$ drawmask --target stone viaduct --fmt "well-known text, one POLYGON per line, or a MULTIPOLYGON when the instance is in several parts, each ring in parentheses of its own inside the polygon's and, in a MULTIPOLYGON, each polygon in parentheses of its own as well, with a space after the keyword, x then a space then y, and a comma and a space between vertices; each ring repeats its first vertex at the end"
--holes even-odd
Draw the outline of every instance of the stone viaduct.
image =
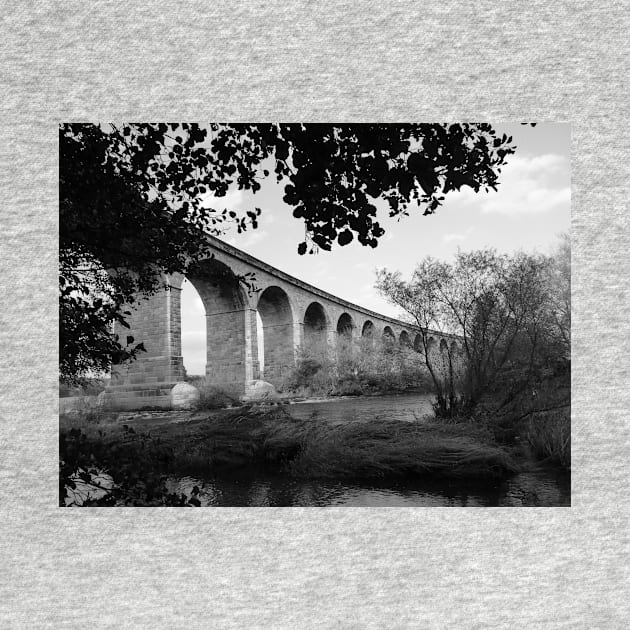
MULTIPOLYGON (((201 262, 186 276, 199 293, 205 307, 207 326, 207 352, 206 375, 209 382, 238 391, 243 398, 255 396, 255 383, 261 378, 277 386, 284 369, 295 364, 299 349, 335 351, 340 338, 354 342, 366 337, 388 336, 399 343, 418 347, 420 329, 402 321, 382 315, 344 300, 297 279, 209 235, 213 257, 201 262), (256 315, 257 311, 262 321, 264 340, 264 357, 258 357, 256 315), (255 290, 249 289, 236 277, 252 273, 255 290), (264 363, 264 376, 260 371, 264 363)), ((136 343, 143 341, 146 351, 130 364, 115 366, 106 395, 107 405, 121 409, 141 408, 145 406, 170 408, 170 392, 175 385, 186 380, 181 348, 181 289, 184 276, 168 276, 166 288, 140 303, 129 318, 130 330, 120 329, 120 335, 132 335, 136 343)), ((448 345, 457 351, 457 337, 433 332, 430 344, 440 351, 448 345)))

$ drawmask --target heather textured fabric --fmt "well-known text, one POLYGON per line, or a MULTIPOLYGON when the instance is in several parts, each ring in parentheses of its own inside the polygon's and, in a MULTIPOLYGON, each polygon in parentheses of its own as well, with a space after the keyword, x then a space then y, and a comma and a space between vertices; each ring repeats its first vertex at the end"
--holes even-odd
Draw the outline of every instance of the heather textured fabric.
POLYGON ((5 2, 0 29, 2 140, 0 151, 2 299, 0 506, 0 628, 627 628, 630 618, 628 599, 629 308, 628 121, 630 11, 626 2, 457 3, 453 2, 319 2, 162 3, 5 2), (570 121, 573 126, 573 487, 571 508, 261 509, 61 509, 57 507, 57 123, 82 120, 337 121, 570 121))

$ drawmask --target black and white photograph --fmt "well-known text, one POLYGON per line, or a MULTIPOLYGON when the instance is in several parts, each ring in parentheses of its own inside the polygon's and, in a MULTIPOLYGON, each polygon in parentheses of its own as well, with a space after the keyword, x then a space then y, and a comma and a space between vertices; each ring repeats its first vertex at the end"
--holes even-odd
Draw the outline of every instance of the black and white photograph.
POLYGON ((370 123, 66 123, 59 125, 59 501, 61 507, 179 506, 184 507, 558 507, 571 505, 571 126, 567 123, 534 122, 370 123))
POLYGON ((5 2, 0 37, 2 126, 0 259, 2 264, 0 431, 0 629, 266 629, 626 629, 630 618, 630 514, 626 480, 630 474, 630 222, 628 216, 630 13, 623 2, 285 2, 5 2))

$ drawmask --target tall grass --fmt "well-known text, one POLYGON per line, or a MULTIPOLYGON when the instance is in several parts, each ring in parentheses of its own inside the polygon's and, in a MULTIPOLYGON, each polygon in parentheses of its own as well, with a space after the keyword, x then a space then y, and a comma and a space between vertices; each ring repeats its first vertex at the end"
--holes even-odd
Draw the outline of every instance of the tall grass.
POLYGON ((299 456, 291 464, 291 473, 299 477, 337 479, 380 479, 392 477, 441 476, 446 477, 502 477, 517 470, 517 466, 507 452, 486 442, 472 425, 417 425, 409 422, 375 420, 365 423, 338 425, 321 425, 310 431, 299 456))
MULTIPOLYGON (((235 468, 263 468, 301 478, 313 478, 368 480, 425 476, 454 477, 504 477, 518 468, 507 452, 491 443, 486 433, 471 424, 459 425, 419 424, 396 420, 374 420, 361 423, 333 424, 320 420, 295 420, 281 407, 263 409, 225 410, 210 417, 197 415, 186 422, 151 425, 149 441, 129 441, 128 428, 110 426, 107 436, 99 438, 115 449, 124 449, 126 462, 135 456, 127 451, 135 449, 146 464, 147 457, 152 457, 156 468, 177 472, 191 471, 216 474, 235 468)), ((141 426, 136 426, 137 436, 144 430, 141 426)), ((89 439, 99 439, 94 431, 89 439)))
POLYGON ((571 436, 570 407, 562 409, 545 412, 532 413, 529 418, 526 435, 527 440, 535 457, 569 468, 571 460, 571 436))

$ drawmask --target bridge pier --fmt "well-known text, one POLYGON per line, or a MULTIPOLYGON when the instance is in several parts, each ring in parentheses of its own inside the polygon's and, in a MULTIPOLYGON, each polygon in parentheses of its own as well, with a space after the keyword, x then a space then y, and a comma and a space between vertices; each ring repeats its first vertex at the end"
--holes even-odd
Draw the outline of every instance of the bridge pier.
POLYGON ((207 326, 207 346, 211 351, 207 355, 206 374, 208 381, 219 387, 229 388, 241 396, 248 394, 248 388, 257 377, 259 372, 257 350, 256 310, 249 307, 239 310, 217 313, 208 312, 206 316, 207 326))
POLYGON ((116 327, 116 332, 124 341, 126 336, 132 336, 135 343, 143 342, 146 352, 140 353, 138 359, 127 364, 113 366, 110 384, 106 390, 105 396, 107 406, 119 409, 135 409, 147 406, 154 407, 170 407, 170 391, 175 384, 184 380, 185 373, 181 348, 181 288, 171 285, 137 304, 128 320, 130 328, 116 327))

